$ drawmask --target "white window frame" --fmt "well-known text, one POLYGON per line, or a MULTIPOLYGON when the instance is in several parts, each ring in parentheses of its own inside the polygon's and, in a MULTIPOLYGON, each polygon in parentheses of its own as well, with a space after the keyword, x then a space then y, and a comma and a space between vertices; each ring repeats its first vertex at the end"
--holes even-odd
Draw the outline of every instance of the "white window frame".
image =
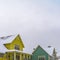
POLYGON ((38 59, 39 60, 39 58, 44 58, 46 60, 46 57, 44 56, 38 56, 38 59))

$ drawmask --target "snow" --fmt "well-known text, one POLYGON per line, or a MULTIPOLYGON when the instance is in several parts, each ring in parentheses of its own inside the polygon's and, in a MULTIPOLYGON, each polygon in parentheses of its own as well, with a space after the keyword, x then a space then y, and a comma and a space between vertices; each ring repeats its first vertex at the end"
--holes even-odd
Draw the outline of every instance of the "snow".
MULTIPOLYGON (((52 55, 54 47, 53 49, 53 47, 49 48, 45 48, 41 46, 39 47, 42 47, 44 51, 46 51, 51 57, 52 55)), ((26 48, 24 48, 24 52, 31 54, 33 53, 34 49, 36 49, 38 45, 30 49, 26 48)))
MULTIPOLYGON (((23 51, 13 50, 8 50, 4 45, 4 44, 9 43, 10 43, 16 38, 18 34, 14 35, 12 35, 4 37, 0 37, 0 53, 10 52, 14 51, 18 52, 22 52, 32 54, 33 50, 33 48, 36 48, 36 46, 31 48, 30 50, 27 46, 27 45, 24 40, 22 40, 24 43, 25 47, 23 51)), ((44 48, 42 45, 41 47, 50 55, 52 55, 53 51, 53 47, 49 48, 44 48)), ((27 41, 27 43, 28 43, 28 42, 27 41)), ((30 43, 31 43, 31 42, 30 41, 30 43)))
POLYGON ((11 36, 0 37, 0 53, 4 53, 8 50, 4 45, 4 44, 9 43, 10 43, 15 39, 17 35, 9 35, 11 36))
POLYGON ((52 56, 53 50, 55 48, 52 47, 50 48, 44 48, 45 51, 51 56, 52 56))
POLYGON ((0 36, 0 42, 2 42, 2 44, 10 43, 15 39, 17 35, 9 35, 11 36, 7 36, 2 38, 0 36))
MULTIPOLYGON (((13 52, 22 53, 26 54, 28 52, 17 50, 13 49, 15 50, 8 50, 5 52, 13 52)), ((29 53, 28 53, 28 54, 32 55, 29 53)))
POLYGON ((23 52, 26 53, 32 54, 33 50, 33 49, 24 48, 23 52))
POLYGON ((6 50, 6 52, 23 52, 18 50, 12 49, 14 50, 6 50))
POLYGON ((5 53, 6 51, 7 50, 8 50, 3 44, 2 45, 0 41, 0 53, 5 53))

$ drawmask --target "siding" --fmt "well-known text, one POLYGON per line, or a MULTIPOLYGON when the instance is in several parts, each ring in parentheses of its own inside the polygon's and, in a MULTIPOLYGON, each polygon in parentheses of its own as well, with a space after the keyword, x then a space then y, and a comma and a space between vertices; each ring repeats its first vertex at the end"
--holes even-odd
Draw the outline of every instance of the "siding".
POLYGON ((32 55, 32 60, 38 60, 38 56, 45 56, 45 59, 48 60, 48 56, 49 56, 42 48, 38 47, 34 53, 32 55))

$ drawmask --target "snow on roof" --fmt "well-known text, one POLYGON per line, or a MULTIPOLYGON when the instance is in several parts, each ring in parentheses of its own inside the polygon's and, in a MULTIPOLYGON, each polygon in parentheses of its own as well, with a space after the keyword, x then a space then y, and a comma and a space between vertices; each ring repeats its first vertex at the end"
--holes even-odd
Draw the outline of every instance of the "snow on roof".
POLYGON ((14 50, 8 50, 5 52, 23 52, 18 50, 12 49, 14 50))
POLYGON ((22 53, 32 55, 24 51, 17 50, 13 49, 14 50, 8 50, 5 52, 13 52, 22 53))
MULTIPOLYGON (((3 45, 9 43, 10 43, 15 39, 18 34, 14 35, 12 35, 1 37, 0 38, 0 53, 6 53, 4 52, 8 51, 8 49, 3 45)), ((27 44, 31 43, 31 40, 30 42, 26 40, 22 40, 25 46, 24 50, 22 51, 26 53, 32 54, 33 50, 34 47, 35 49, 36 45, 35 47, 33 46, 32 48, 32 44, 31 47, 27 44), (27 47, 28 45, 28 49, 27 47), (29 42, 30 43, 28 43, 28 42, 29 42)), ((54 48, 45 48, 41 47, 50 55, 52 55, 53 49, 54 48)), ((10 51, 14 51, 12 50, 10 50, 10 51)))
MULTIPOLYGON (((35 50, 38 45, 34 46, 36 47, 32 47, 30 50, 28 47, 24 48, 24 50, 23 51, 27 53, 32 54, 34 50, 35 50)), ((52 56, 53 50, 55 48, 51 47, 49 48, 41 47, 51 56, 52 56)))
POLYGON ((7 50, 8 50, 4 45, 0 44, 0 53, 5 53, 6 51, 7 50))
MULTIPOLYGON (((14 50, 9 50, 3 45, 9 43, 10 43, 15 39, 18 34, 14 35, 12 35, 0 37, 0 53, 4 53, 8 51, 12 51, 14 50)), ((24 48, 23 52, 27 53, 32 54, 32 50, 31 49, 29 50, 28 48, 24 48)), ((24 45, 26 44, 26 43, 23 39, 24 45)), ((16 51, 16 50, 15 49, 15 51, 16 51)))
POLYGON ((51 56, 52 56, 53 50, 55 48, 52 47, 50 48, 42 48, 51 56))
POLYGON ((33 49, 24 48, 23 52, 27 53, 32 54, 33 50, 33 49))
POLYGON ((39 45, 37 45, 37 46, 33 48, 34 50, 32 53, 36 50, 38 46, 39 46, 47 53, 51 56, 52 56, 53 50, 55 48, 51 47, 50 48, 39 45))
POLYGON ((4 44, 9 43, 10 43, 15 39, 17 35, 12 35, 8 36, 0 37, 0 53, 4 53, 8 50, 4 45, 4 44))
POLYGON ((4 44, 10 43, 15 39, 17 35, 12 35, 8 36, 0 37, 0 43, 1 41, 3 45, 4 44))

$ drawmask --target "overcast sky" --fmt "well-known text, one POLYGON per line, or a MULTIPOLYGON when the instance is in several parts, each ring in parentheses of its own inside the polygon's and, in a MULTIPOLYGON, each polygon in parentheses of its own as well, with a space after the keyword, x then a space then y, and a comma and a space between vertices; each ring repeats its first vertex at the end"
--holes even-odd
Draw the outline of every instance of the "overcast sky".
POLYGON ((60 0, 0 0, 0 36, 9 35, 13 34, 13 35, 17 33, 18 33, 20 34, 22 39, 26 41, 26 45, 27 44, 29 48, 31 47, 39 44, 45 46, 43 47, 48 47, 46 46, 50 45, 54 47, 60 52, 60 48, 59 50, 60 46, 60 0))

